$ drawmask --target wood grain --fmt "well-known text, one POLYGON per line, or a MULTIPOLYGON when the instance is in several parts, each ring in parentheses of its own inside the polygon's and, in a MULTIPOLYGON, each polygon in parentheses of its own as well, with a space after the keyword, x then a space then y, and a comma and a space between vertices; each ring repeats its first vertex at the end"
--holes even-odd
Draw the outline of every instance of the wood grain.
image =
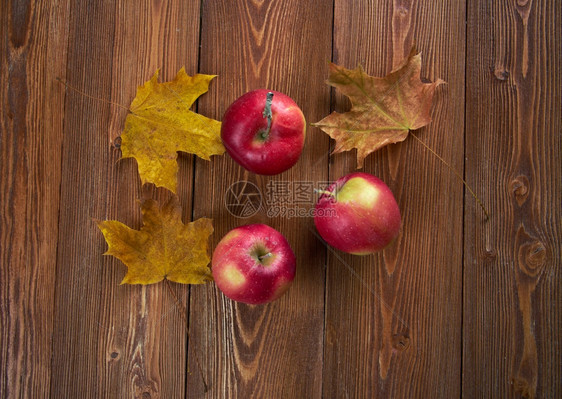
MULTIPOLYGON (((314 224, 311 218, 268 217, 268 198, 268 185, 286 182, 314 182, 327 180, 327 164, 328 138, 311 128, 307 135, 304 152, 297 165, 290 170, 274 177, 258 176, 244 171, 227 155, 208 162, 197 160, 194 217, 211 216, 215 222, 214 246, 223 235, 236 226, 249 223, 265 223, 283 232, 297 255, 297 276, 288 293, 272 304, 259 306, 238 304, 224 297, 214 286, 198 287, 192 290, 191 317, 192 344, 189 350, 189 368, 194 369, 193 354, 197 350, 211 386, 207 397, 282 398, 312 398, 321 396, 325 250, 312 233, 314 224), (222 200, 229 186, 242 179, 257 184, 263 196, 264 206, 261 212, 248 219, 237 218, 229 214, 222 200)), ((329 89, 324 85, 331 48, 331 23, 332 7, 327 1, 298 1, 278 2, 244 1, 237 2, 223 1, 205 2, 202 17, 201 72, 220 75, 208 96, 200 100, 199 112, 219 120, 230 103, 245 92, 259 88, 267 88, 283 92, 300 104, 308 121, 317 120, 329 111, 329 89)), ((202 388, 198 374, 188 374, 188 397, 202 397, 202 388)), ((295 206, 282 200, 282 206, 295 206)), ((303 207, 312 207, 312 201, 303 207)))
POLYGON ((562 3, 555 0, 421 2, 414 0, 313 1, 212 0, 166 1, 23 0, 3 2, 0 14, 0 388, 1 398, 152 398, 203 397, 222 398, 411 398, 556 398, 562 391, 562 278, 561 274, 562 132, 562 27, 562 3), (137 90, 160 67, 161 80, 171 80, 183 65, 189 74, 199 72, 219 75, 195 108, 204 115, 220 119, 230 102, 249 90, 266 87, 284 92, 298 101, 309 123, 319 121, 333 109, 344 112, 350 103, 325 85, 329 60, 353 69, 359 62, 370 75, 384 76, 403 59, 414 42, 422 52, 422 78, 447 80, 436 92, 432 124, 414 133, 466 177, 491 214, 487 223, 476 201, 446 167, 412 137, 369 156, 363 170, 383 178, 397 196, 404 220, 398 242, 380 254, 359 258, 330 249, 317 237, 312 218, 275 214, 276 207, 309 212, 316 197, 297 204, 294 196, 355 170, 355 153, 328 155, 333 142, 316 128, 309 128, 303 157, 293 169, 278 176, 265 177, 246 172, 225 155, 205 161, 180 153, 179 194, 185 221, 207 215, 215 220, 212 248, 228 230, 245 223, 267 223, 284 233, 298 256, 298 275, 287 295, 266 306, 248 306, 228 300, 212 285, 189 287, 171 283, 171 288, 188 310, 189 340, 182 316, 165 284, 144 287, 119 285, 126 267, 114 258, 101 256, 107 247, 92 219, 116 219, 136 229, 141 226, 138 198, 168 199, 169 192, 149 186, 141 188, 134 160, 119 160, 118 139, 127 111, 111 102, 127 107, 137 90), (253 182, 262 193, 262 209, 246 219, 230 214, 224 202, 230 185, 239 181, 253 182), (205 394, 195 358, 199 359, 209 391, 205 394))
POLYGON ((467 156, 466 179, 481 192, 491 214, 490 222, 484 224, 475 215, 469 202, 465 216, 465 270, 463 370, 463 392, 470 397, 557 397, 561 393, 560 343, 562 339, 560 316, 562 309, 560 262, 561 256, 561 135, 562 131, 560 86, 560 70, 562 65, 560 20, 562 13, 560 1, 520 1, 506 4, 472 1, 468 10, 469 32, 467 74, 467 156))
MULTIPOLYGON (((379 176, 389 185, 396 197, 402 213, 402 230, 393 246, 376 255, 358 257, 330 250, 328 259, 324 379, 324 394, 333 397, 458 397, 460 392, 461 332, 460 325, 461 295, 463 187, 450 171, 433 155, 411 138, 402 143, 388 147, 368 157, 363 171, 379 176)), ((361 64, 371 76, 384 76, 401 62, 416 42, 422 53, 422 77, 434 81, 440 77, 449 83, 437 91, 432 114, 434 122, 414 133, 456 169, 462 171, 464 103, 464 2, 450 3, 446 5, 412 1, 363 2, 355 7, 348 7, 346 2, 336 1, 334 23, 334 62, 349 68, 361 64)), ((330 178, 335 179, 355 170, 355 152, 332 155, 330 166, 330 178)), ((341 112, 349 109, 349 101, 336 94, 335 109, 341 112)))
MULTIPOLYGON (((65 126, 66 137, 63 154, 63 166, 60 225, 55 331, 53 343, 53 379, 51 395, 55 397, 181 397, 185 391, 185 372, 187 341, 185 327, 171 297, 163 284, 144 287, 119 285, 126 268, 114 259, 102 256, 106 245, 92 219, 116 219, 134 228, 140 228, 138 199, 153 196, 162 200, 169 195, 163 190, 141 189, 135 163, 131 160, 118 161, 121 153, 112 145, 123 128, 126 111, 103 101, 96 101, 71 91, 67 95, 65 126)), ((74 2, 71 7, 68 72, 67 80, 70 85, 90 95, 127 106, 134 97, 137 86, 150 78, 157 68, 162 68, 161 79, 170 80, 183 65, 193 75, 198 65, 199 19, 199 2, 146 2, 126 4, 121 2, 74 2)), ((192 190, 192 157, 180 156, 180 190, 186 222, 191 218, 191 195, 184 195, 192 190)), ((174 286, 179 297, 186 301, 189 288, 174 286)))
POLYGON ((50 388, 55 276, 58 229, 62 134, 64 107, 64 92, 54 78, 65 74, 68 2, 22 1, 4 5, 0 21, 1 54, 0 71, 1 86, 0 91, 0 157, 1 161, 0 178, 0 218, 0 391, 0 398, 30 397, 38 398, 47 396, 50 388))

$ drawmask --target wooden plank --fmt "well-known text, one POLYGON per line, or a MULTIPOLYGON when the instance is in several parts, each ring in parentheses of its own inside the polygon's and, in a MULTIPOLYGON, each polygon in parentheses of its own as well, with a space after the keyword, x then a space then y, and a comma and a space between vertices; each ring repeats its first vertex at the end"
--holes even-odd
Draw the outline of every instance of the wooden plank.
MULTIPOLYGON (((51 397, 182 397, 185 391, 186 337, 185 326, 164 283, 146 287, 119 285, 125 273, 124 265, 115 259, 102 256, 107 245, 92 219, 115 219, 139 229, 141 222, 137 199, 149 196, 164 200, 169 194, 165 190, 141 189, 135 162, 129 159, 117 162, 121 154, 112 144, 123 128, 126 110, 106 103, 110 101, 127 106, 135 96, 137 86, 150 78, 157 68, 161 68, 161 80, 171 80, 183 65, 190 74, 196 72, 198 62, 199 20, 200 5, 198 1, 145 2, 76 2, 72 3, 67 81, 75 88, 103 100, 94 100, 72 91, 67 94, 63 166, 57 284, 55 332, 53 343, 53 372, 51 397)), ((180 173, 179 192, 184 210, 184 218, 188 222, 191 212, 192 156, 180 156, 180 173)), ((180 298, 187 300, 188 286, 173 286, 180 298)))
MULTIPOLYGON (((276 398, 317 398, 321 396, 325 250, 313 234, 312 218, 267 217, 267 203, 260 213, 246 219, 231 216, 222 201, 230 185, 239 181, 250 181, 258 186, 266 203, 275 190, 268 194, 268 184, 294 186, 295 182, 314 182, 327 179, 327 163, 328 139, 316 130, 309 129, 303 154, 296 166, 289 171, 274 177, 258 176, 243 170, 227 155, 216 157, 209 162, 198 160, 196 166, 194 217, 208 216, 214 218, 215 230, 213 246, 232 228, 247 223, 266 223, 279 230, 286 236, 297 256, 298 268, 296 279, 288 293, 272 304, 252 306, 236 303, 223 296, 214 285, 192 288, 190 336, 187 397, 201 397, 204 389, 196 368, 195 357, 199 357, 209 388, 207 397, 276 398)), ((245 92, 259 88, 268 88, 286 93, 300 105, 308 121, 318 120, 329 111, 329 90, 325 84, 331 47, 332 7, 331 2, 294 0, 285 2, 231 1, 204 1, 202 19, 201 72, 219 74, 209 94, 200 100, 199 112, 219 120, 230 103, 245 92)), ((290 200, 278 204, 293 209, 296 205, 290 200)), ((307 212, 313 205, 311 201, 302 207, 307 212)))
POLYGON ((0 219, 0 398, 38 397, 44 397, 49 393, 51 377, 51 339, 53 326, 56 256, 58 226, 62 133, 64 102, 64 94, 55 78, 64 75, 66 57, 68 2, 61 0, 54 11, 53 2, 39 1, 7 3, 0 17, 0 36, 1 40, 0 77, 2 83, 0 91, 0 185, 0 219), (50 57, 54 52, 59 57, 50 57))
POLYGON ((491 214, 490 222, 483 223, 472 203, 468 200, 465 222, 465 270, 463 370, 463 393, 468 397, 558 397, 562 391, 562 370, 560 366, 562 333, 561 234, 561 150, 562 122, 560 116, 562 101, 560 96, 562 61, 561 48, 562 32, 560 25, 562 6, 559 1, 503 3, 499 2, 469 1, 468 14, 469 36, 467 72, 467 155, 466 174, 468 182, 479 191, 491 214))
MULTIPOLYGON (((405 142, 387 147, 367 157, 363 171, 379 176, 389 185, 398 201, 402 215, 401 234, 392 246, 375 255, 359 257, 332 250, 328 254, 324 391, 325 397, 387 397, 391 398, 434 397, 460 397, 461 332, 463 186, 441 162, 411 136, 405 142)), ((460 172, 463 166, 465 2, 371 1, 356 3, 351 8, 346 1, 336 1, 334 21, 334 62, 349 68, 361 64, 370 75, 384 76, 400 63, 409 52, 414 41, 422 54, 422 77, 433 81, 440 77, 449 83, 437 90, 432 113, 434 122, 414 133, 460 172)), ((356 169, 355 152, 331 156, 330 178, 334 180, 356 169)), ((335 109, 341 113, 349 109, 349 101, 336 94, 335 109)))

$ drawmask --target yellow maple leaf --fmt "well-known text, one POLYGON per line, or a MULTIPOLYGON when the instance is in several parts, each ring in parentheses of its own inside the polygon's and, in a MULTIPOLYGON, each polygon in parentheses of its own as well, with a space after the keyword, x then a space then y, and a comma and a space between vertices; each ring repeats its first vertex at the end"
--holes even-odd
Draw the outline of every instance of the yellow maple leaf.
POLYGON ((132 102, 125 123, 125 127, 121 137, 122 158, 134 157, 137 161, 141 183, 153 183, 157 186, 164 187, 175 193, 177 185, 177 152, 180 151, 194 154, 209 161, 211 155, 222 155, 225 150, 220 137, 220 122, 193 112, 189 109, 197 98, 208 91, 209 83, 216 75, 195 74, 192 78, 182 68, 172 82, 158 83, 158 70, 151 79, 138 88, 136 97, 132 102))
POLYGON ((436 87, 445 82, 440 79, 432 83, 424 83, 420 80, 421 64, 421 55, 414 46, 409 55, 399 67, 383 78, 373 77, 365 73, 361 66, 350 70, 332 63, 330 65, 330 75, 327 83, 351 99, 352 109, 344 114, 335 112, 314 124, 336 140, 336 147, 333 153, 357 149, 357 168, 361 168, 367 155, 388 144, 395 143, 405 140, 410 130, 415 130, 431 122, 430 112, 433 98, 436 87))
POLYGON ((184 225, 181 220, 181 210, 177 197, 173 196, 161 208, 156 200, 145 200, 141 206, 143 225, 140 230, 135 230, 117 221, 97 221, 98 226, 102 232, 109 247, 105 255, 111 255, 119 259, 129 268, 121 284, 154 284, 164 279, 185 284, 199 284, 214 280, 208 265, 210 260, 207 253, 208 247, 208 239, 213 231, 211 219, 203 218, 184 225))

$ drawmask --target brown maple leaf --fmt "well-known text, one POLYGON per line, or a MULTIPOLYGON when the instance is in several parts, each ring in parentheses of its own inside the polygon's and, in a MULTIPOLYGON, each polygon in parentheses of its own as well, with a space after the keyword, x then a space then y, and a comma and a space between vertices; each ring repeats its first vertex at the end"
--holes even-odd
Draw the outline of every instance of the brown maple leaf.
POLYGON ((133 157, 137 160, 139 173, 142 183, 152 183, 176 193, 178 166, 176 160, 178 151, 194 154, 209 161, 211 155, 222 155, 225 150, 220 137, 220 122, 190 111, 192 105, 198 97, 207 92, 210 82, 216 76, 199 74, 188 76, 182 67, 173 81, 158 83, 158 71, 144 85, 139 87, 135 98, 130 105, 130 112, 127 116, 122 137, 121 149, 123 158, 133 157))
POLYGON ((388 144, 395 143, 405 140, 410 130, 414 130, 426 125, 431 121, 430 111, 435 90, 437 86, 445 82, 440 79, 432 83, 424 83, 420 80, 421 62, 421 55, 414 46, 409 55, 399 67, 383 78, 373 77, 366 74, 361 66, 350 70, 332 63, 330 65, 330 75, 327 83, 351 99, 352 106, 351 110, 343 114, 335 112, 314 124, 337 141, 333 154, 357 148, 357 168, 361 168, 367 155, 388 144))
POLYGON ((120 284, 149 284, 156 283, 164 279, 185 284, 199 284, 214 280, 208 265, 210 260, 207 253, 208 247, 208 239, 213 231, 211 219, 203 218, 184 225, 181 220, 181 208, 176 196, 172 196, 168 202, 160 208, 157 201, 151 200, 144 201, 141 206, 143 225, 140 230, 135 230, 117 221, 97 221, 98 226, 102 232, 109 247, 105 254, 114 256, 122 261, 128 268, 128 272, 120 284))

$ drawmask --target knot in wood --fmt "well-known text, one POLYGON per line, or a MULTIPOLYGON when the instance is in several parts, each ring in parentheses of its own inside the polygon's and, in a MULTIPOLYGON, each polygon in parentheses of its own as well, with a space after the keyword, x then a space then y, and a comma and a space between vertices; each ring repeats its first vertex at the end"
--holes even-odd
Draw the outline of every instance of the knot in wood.
POLYGON ((399 16, 403 18, 407 16, 408 15, 408 11, 407 7, 401 5, 397 7, 396 12, 399 16))
POLYGON ((519 262, 521 270, 530 277, 535 277, 539 275, 543 269, 547 261, 547 250, 544 244, 539 241, 534 241, 532 242, 523 244, 519 249, 519 262))
POLYGON ((483 260, 486 261, 492 262, 496 260, 497 258, 497 250, 493 248, 491 249, 485 249, 483 253, 483 260))
POLYGON ((494 75, 496 78, 497 79, 501 81, 506 81, 509 77, 509 73, 506 69, 502 67, 499 67, 494 70, 494 75))
POLYGON ((408 335, 406 334, 393 334, 392 339, 392 345, 394 349, 398 351, 402 351, 406 350, 409 346, 410 344, 410 339, 408 335))
POLYGON ((108 362, 115 362, 119 361, 120 357, 120 353, 118 351, 114 350, 109 353, 107 359, 108 362))
POLYGON ((529 181, 527 177, 522 174, 511 181, 509 185, 509 191, 514 197, 519 206, 522 206, 526 200, 529 194, 529 181))

